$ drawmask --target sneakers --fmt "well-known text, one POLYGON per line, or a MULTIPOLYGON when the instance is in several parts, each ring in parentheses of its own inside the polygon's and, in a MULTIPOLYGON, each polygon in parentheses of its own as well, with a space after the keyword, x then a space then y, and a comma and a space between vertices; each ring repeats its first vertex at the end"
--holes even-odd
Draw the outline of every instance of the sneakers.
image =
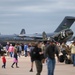
POLYGON ((19 68, 17 65, 16 68, 19 68))
POLYGON ((2 67, 2 68, 6 68, 3 64, 2 67))
POLYGON ((30 68, 30 72, 33 72, 32 68, 31 70, 30 68))
POLYGON ((4 68, 4 66, 1 67, 4 68))
MULTIPOLYGON (((16 68, 19 68, 17 65, 16 68)), ((15 68, 13 66, 10 67, 15 68)))
POLYGON ((13 66, 10 67, 15 68, 13 66))

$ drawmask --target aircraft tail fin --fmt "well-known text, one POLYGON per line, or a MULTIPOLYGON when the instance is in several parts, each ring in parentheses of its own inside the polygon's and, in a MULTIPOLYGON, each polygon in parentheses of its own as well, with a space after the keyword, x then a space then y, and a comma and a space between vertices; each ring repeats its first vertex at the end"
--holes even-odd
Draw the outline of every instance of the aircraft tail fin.
POLYGON ((70 16, 66 16, 64 19, 55 31, 55 32, 59 32, 63 30, 64 29, 70 28, 73 23, 74 23, 75 19, 75 17, 70 16))
POLYGON ((21 34, 25 34, 25 32, 26 34, 25 29, 22 29, 20 33, 21 34))

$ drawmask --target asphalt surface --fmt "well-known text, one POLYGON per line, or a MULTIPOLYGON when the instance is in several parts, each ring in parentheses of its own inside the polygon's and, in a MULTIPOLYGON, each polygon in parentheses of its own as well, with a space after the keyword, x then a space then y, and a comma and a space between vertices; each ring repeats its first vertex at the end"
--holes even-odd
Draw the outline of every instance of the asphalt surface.
MULTIPOLYGON (((19 68, 16 68, 14 64, 14 68, 11 68, 11 64, 13 63, 13 58, 7 57, 6 56, 7 62, 7 64, 5 69, 3 68, 2 67, 2 62, 0 57, 0 75, 36 75, 36 69, 35 64, 34 62, 34 67, 33 72, 29 72, 30 68, 30 57, 26 57, 22 56, 19 58, 19 64, 18 62, 19 68)), ((74 68, 72 64, 66 64, 58 62, 56 62, 56 65, 54 75, 75 75, 75 66, 74 68)), ((47 75, 47 68, 46 63, 43 65, 43 69, 41 75, 47 75)))

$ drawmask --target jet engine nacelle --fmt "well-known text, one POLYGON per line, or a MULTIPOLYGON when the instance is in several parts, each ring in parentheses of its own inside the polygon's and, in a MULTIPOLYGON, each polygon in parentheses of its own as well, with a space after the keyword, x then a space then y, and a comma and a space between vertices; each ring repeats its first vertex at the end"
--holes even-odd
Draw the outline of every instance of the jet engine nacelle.
POLYGON ((66 29, 60 32, 54 36, 54 39, 59 42, 62 41, 62 42, 67 40, 71 38, 73 34, 73 31, 70 29, 66 29))
POLYGON ((73 35, 73 31, 71 29, 67 29, 65 30, 64 30, 60 32, 61 38, 68 37, 68 36, 73 35))
POLYGON ((44 31, 42 34, 44 40, 47 40, 47 35, 44 31))

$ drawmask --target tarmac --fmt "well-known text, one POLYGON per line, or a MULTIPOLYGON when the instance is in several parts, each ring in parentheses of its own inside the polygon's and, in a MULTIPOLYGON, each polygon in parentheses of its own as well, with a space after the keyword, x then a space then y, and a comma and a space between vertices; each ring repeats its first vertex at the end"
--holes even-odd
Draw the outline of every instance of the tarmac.
MULTIPOLYGON (((33 72, 29 72, 30 68, 30 57, 26 57, 22 56, 19 58, 19 60, 18 64, 19 68, 16 68, 14 64, 14 68, 11 68, 11 64, 13 63, 13 59, 14 58, 6 57, 7 61, 6 68, 4 68, 6 69, 2 68, 2 62, 0 57, 0 75, 36 75, 36 71, 35 62, 34 65, 33 72)), ((54 75, 75 75, 75 66, 74 68, 72 64, 68 64, 62 63, 56 61, 56 65, 54 75)), ((46 63, 44 64, 43 65, 43 69, 41 75, 47 75, 47 67, 46 63)))

